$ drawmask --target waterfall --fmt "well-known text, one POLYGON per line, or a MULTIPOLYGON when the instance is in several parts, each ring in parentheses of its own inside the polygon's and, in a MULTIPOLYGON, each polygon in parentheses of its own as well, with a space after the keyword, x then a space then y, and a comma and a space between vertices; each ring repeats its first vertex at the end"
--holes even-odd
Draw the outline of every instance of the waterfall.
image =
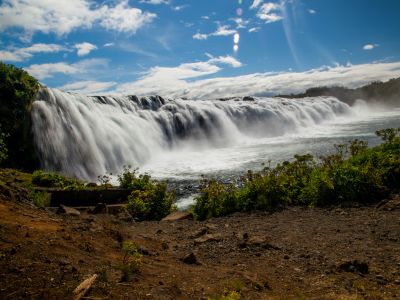
POLYGON ((208 149, 226 147, 239 144, 245 140, 280 136, 300 131, 351 112, 348 105, 332 97, 320 97, 299 99, 267 98, 233 98, 222 100, 203 100, 165 99, 159 96, 140 97, 132 96, 87 96, 63 92, 55 89, 42 88, 32 106, 33 134, 44 170, 63 172, 64 174, 92 180, 108 172, 120 172, 125 165, 142 166, 149 160, 161 153, 188 146, 208 149))

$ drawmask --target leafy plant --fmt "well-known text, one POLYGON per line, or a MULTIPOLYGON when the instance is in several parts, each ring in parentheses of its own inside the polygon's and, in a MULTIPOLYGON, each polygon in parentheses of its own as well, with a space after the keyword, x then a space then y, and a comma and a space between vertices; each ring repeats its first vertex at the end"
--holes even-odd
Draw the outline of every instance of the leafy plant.
POLYGON ((131 276, 134 274, 138 274, 141 270, 142 262, 141 258, 142 256, 139 251, 138 248, 134 242, 130 240, 127 240, 123 242, 122 247, 123 252, 124 250, 124 255, 122 263, 119 267, 123 274, 121 281, 129 281, 131 276))
POLYGON ((30 193, 32 194, 34 204, 38 207, 46 207, 50 206, 50 194, 45 192, 39 191, 34 191, 30 193))
POLYGON ((137 169, 130 170, 130 167, 125 167, 123 173, 117 177, 122 188, 132 189, 132 193, 128 198, 127 211, 140 220, 151 219, 160 220, 174 210, 174 202, 175 196, 173 192, 168 191, 166 183, 152 181, 150 176, 147 174, 141 175, 143 174, 137 175, 137 169))

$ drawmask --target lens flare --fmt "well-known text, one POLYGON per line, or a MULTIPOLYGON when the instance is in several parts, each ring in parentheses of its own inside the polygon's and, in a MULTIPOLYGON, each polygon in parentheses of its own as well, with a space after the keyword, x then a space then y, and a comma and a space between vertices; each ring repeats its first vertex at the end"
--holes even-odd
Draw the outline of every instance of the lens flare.
POLYGON ((240 38, 240 37, 239 33, 235 33, 233 37, 234 43, 235 44, 239 44, 240 38))
POLYGON ((237 52, 239 49, 239 45, 238 44, 234 44, 233 49, 234 52, 237 52))
POLYGON ((242 16, 243 12, 244 11, 240 8, 239 7, 236 11, 236 12, 239 17, 242 16))

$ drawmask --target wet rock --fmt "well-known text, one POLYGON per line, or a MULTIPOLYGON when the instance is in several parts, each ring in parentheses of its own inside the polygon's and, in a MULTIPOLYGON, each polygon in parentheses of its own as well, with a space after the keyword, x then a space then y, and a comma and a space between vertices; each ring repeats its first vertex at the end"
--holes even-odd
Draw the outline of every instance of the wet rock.
POLYGON ((244 98, 243 96, 243 101, 255 101, 255 99, 253 97, 249 96, 245 96, 244 98))
POLYGON ((188 254, 183 258, 182 257, 182 262, 184 262, 186 264, 199 264, 199 263, 197 259, 197 258, 193 252, 192 252, 188 254))
POLYGON ((63 214, 73 216, 80 216, 80 212, 74 208, 68 207, 64 205, 60 205, 60 206, 57 211, 57 214, 63 214))
POLYGON ((350 261, 342 263, 339 266, 339 270, 347 272, 350 272, 364 274, 368 274, 369 270, 369 267, 367 263, 363 262, 359 262, 358 260, 353 260, 355 261, 350 261))
POLYGON ((195 244, 201 244, 209 242, 219 241, 223 239, 222 238, 220 235, 216 234, 207 234, 205 235, 200 237, 194 240, 195 244))
POLYGON ((170 214, 169 215, 162 219, 162 221, 172 221, 170 222, 176 221, 188 219, 193 219, 193 214, 190 212, 181 212, 177 211, 179 212, 174 212, 170 214))

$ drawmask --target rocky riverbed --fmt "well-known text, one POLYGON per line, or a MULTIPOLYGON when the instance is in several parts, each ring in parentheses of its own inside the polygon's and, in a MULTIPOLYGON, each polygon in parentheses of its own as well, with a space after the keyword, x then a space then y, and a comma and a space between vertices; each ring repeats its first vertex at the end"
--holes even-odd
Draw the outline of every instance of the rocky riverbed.
POLYGON ((230 294, 246 299, 394 299, 400 294, 400 197, 396 195, 378 205, 363 207, 325 209, 292 207, 271 214, 258 212, 241 214, 200 222, 188 219, 173 221, 134 222, 125 214, 90 214, 84 211, 77 214, 58 214, 35 207, 24 201, 24 193, 0 195, 0 299, 70 299, 73 291, 81 281, 97 273, 97 279, 87 294, 87 299, 206 299, 230 294), (142 255, 140 273, 133 275, 129 281, 123 281, 121 267, 125 253, 122 246, 124 240, 134 241, 142 255))

